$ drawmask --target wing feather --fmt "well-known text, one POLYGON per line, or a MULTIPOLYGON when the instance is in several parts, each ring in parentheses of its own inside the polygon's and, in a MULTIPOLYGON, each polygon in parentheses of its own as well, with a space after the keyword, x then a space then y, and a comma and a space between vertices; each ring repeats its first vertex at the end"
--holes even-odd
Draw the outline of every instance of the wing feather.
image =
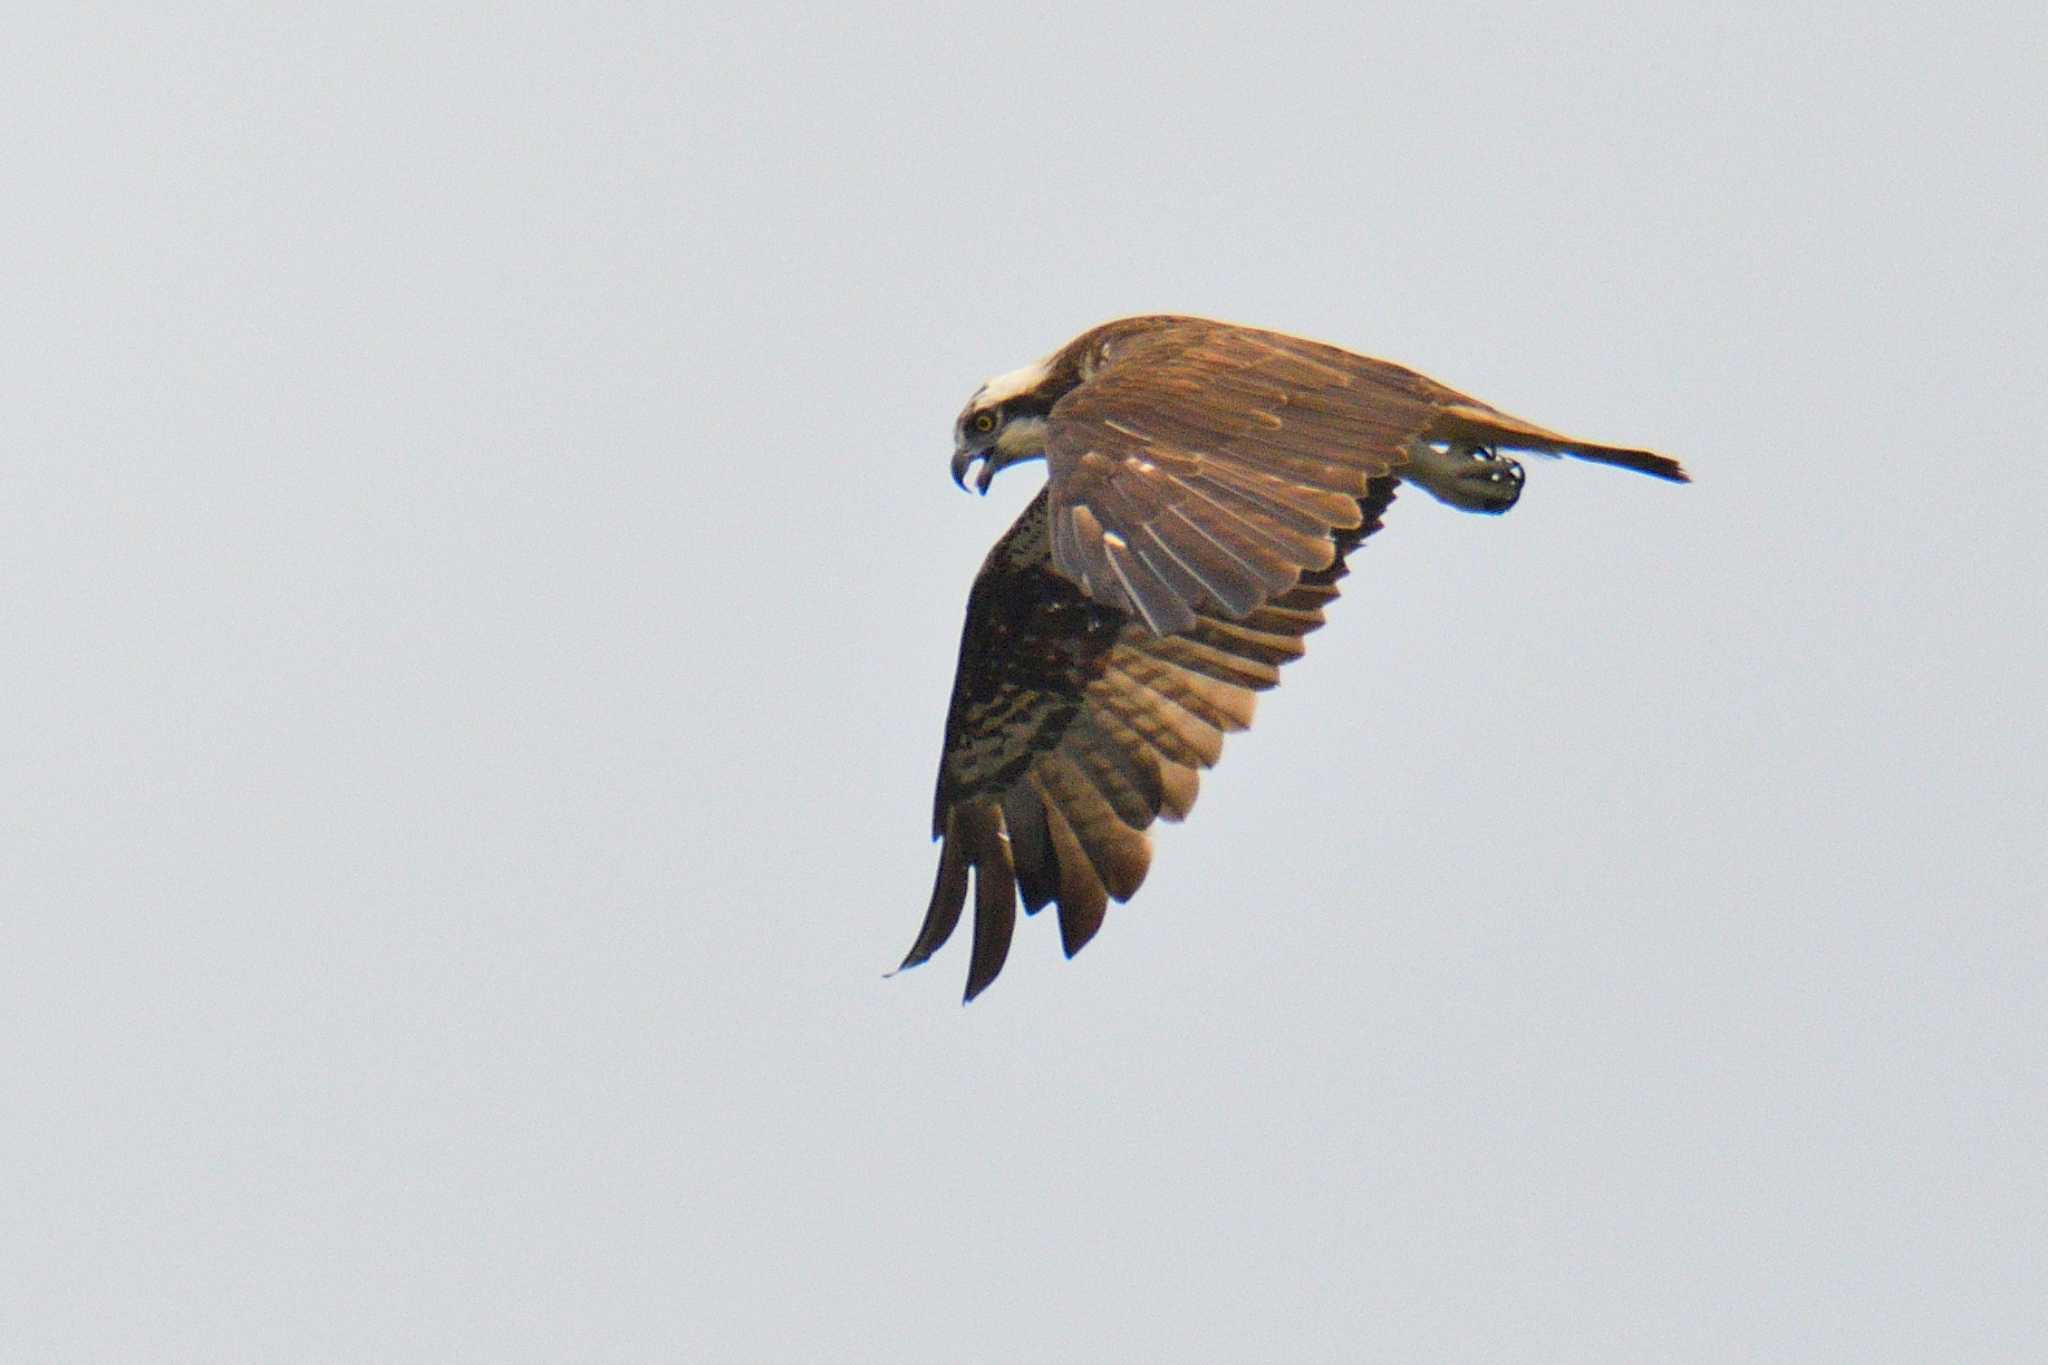
MULTIPOLYGON (((1215 588, 1168 547, 1151 526, 1140 528, 1138 539, 1132 545, 1133 551, 1173 593, 1177 606, 1171 630, 1184 630, 1193 625, 1196 618, 1190 603, 1214 594, 1215 588)), ((1154 631, 1163 635, 1172 631, 1154 631)))
POLYGON ((1256 658, 1247 658, 1188 637, 1170 637, 1160 641, 1156 652, 1159 657, 1176 666, 1207 677, 1245 688, 1268 688, 1279 683, 1279 671, 1276 663, 1256 658))
POLYGON ((1163 760, 1161 768, 1162 802, 1161 817, 1172 822, 1180 822, 1190 813, 1199 791, 1200 774, 1198 768, 1163 760))
POLYGON ((1375 480, 1397 474, 1417 441, 1454 441, 1577 456, 1676 480, 1686 478, 1678 463, 1651 452, 1581 441, 1515 418, 1402 366, 1304 339, 1196 318, 1147 316, 1110 323, 1077 339, 1060 354, 1081 380, 1053 403, 1047 427, 1049 485, 1056 524, 1052 562, 1101 602, 1140 614, 1157 635, 1187 630, 1187 611, 1174 611, 1163 598, 1169 592, 1193 612, 1240 616, 1288 591, 1299 576, 1327 566, 1375 480), (1141 585, 1114 573, 1092 541, 1108 535, 1138 549, 1154 577, 1141 585), (1184 571, 1168 567, 1145 533, 1184 571))
MULTIPOLYGON (((1266 519, 1215 481, 1198 478, 1181 478, 1173 481, 1187 496, 1171 510, 1178 519, 1224 549, 1248 567, 1269 596, 1294 584, 1302 568, 1320 567, 1330 559, 1327 549, 1294 542, 1284 528, 1266 519), (1297 562, 1314 556, 1313 563, 1297 562)), ((1074 513, 1079 529, 1079 516, 1088 509, 1078 506, 1074 513)))
POLYGON ((917 937, 898 969, 903 970, 923 963, 946 942, 956 927, 965 903, 970 865, 966 841, 956 835, 957 822, 949 819, 938 873, 926 914, 917 937))
POLYGON ((1123 743, 1112 727, 1115 723, 1093 709, 1085 709, 1076 715, 1056 752, 1071 760, 1108 802, 1118 818, 1135 828, 1144 828, 1159 811, 1163 797, 1156 755, 1141 747, 1135 748, 1123 743))
POLYGON ((1176 594, 1171 584, 1157 573, 1118 536, 1112 533, 1105 536, 1103 543, 1108 563, 1124 594, 1155 635, 1168 635, 1192 623, 1192 613, 1176 594))
POLYGON ((1211 505, 1216 516, 1228 518, 1233 530, 1250 537, 1255 544, 1272 551, 1295 572, 1327 566, 1335 552, 1330 536, 1332 522, 1303 516, 1290 507, 1256 491, 1255 481, 1197 474, 1179 477, 1178 485, 1211 505))
POLYGON ((1124 675, 1138 686, 1183 709, 1222 734, 1245 730, 1251 723, 1255 697, 1249 690, 1188 672, 1151 653, 1122 648, 1110 655, 1107 666, 1124 675))
POLYGON ((967 858, 974 866, 975 916, 967 995, 970 999, 995 979, 1007 957, 1015 925, 1017 887, 1008 842, 1003 832, 1001 806, 988 803, 978 803, 962 807, 961 834, 967 846, 967 858))
POLYGON ((1050 846, 1047 815, 1037 790, 1027 782, 1019 782, 1006 789, 1000 798, 1013 868, 1026 912, 1034 914, 1052 901, 1057 892, 1057 872, 1050 846))
POLYGON ((1344 569, 1343 554, 1373 529, 1394 485, 1386 478, 1355 511, 1357 526, 1337 532, 1332 562, 1240 619, 1197 613, 1181 634, 1156 635, 1143 619, 1092 597, 1051 563, 1061 519, 1042 493, 991 552, 971 592, 934 804, 934 833, 944 841, 926 918, 903 966, 923 963, 947 941, 964 913, 971 878, 975 915, 966 998, 984 991, 1008 959, 1019 900, 1029 913, 1056 904, 1063 948, 1071 957, 1099 931, 1110 901, 1126 901, 1140 889, 1151 863, 1150 825, 1159 818, 1177 821, 1189 815, 1199 791, 1200 771, 1219 760, 1224 734, 1249 725, 1256 693, 1277 684, 1281 665, 1302 653, 1301 637, 1322 622, 1321 604, 1344 569))
POLYGON ((1109 675, 1089 690, 1090 705, 1116 717, 1141 736, 1144 742, 1170 761, 1202 767, 1214 766, 1221 756, 1223 732, 1171 700, 1118 673, 1109 675))
POLYGON ((1326 542, 1331 529, 1355 527, 1359 514, 1357 497, 1293 483, 1244 466, 1218 463, 1198 476, 1207 482, 1224 486, 1236 496, 1259 507, 1265 515, 1283 520, 1298 534, 1326 542))
POLYGON ((1071 827, 1058 808, 1048 800, 1046 804, 1049 831, 1057 862, 1059 881, 1057 912, 1065 955, 1071 959, 1098 932, 1106 916, 1108 895, 1071 827))
MULTIPOLYGON (((1237 554, 1178 507, 1172 507, 1158 521, 1143 530, 1160 543, 1171 556, 1201 580, 1215 601, 1232 614, 1242 614, 1256 607, 1265 595, 1258 569, 1237 554)), ((1191 614, 1198 604, 1190 603, 1191 614)))
MULTIPOLYGON (((1142 832, 1124 823, 1104 795, 1066 754, 1057 750, 1033 766, 1033 773, 1046 797, 1049 810, 1058 810, 1075 836, 1100 882, 1117 901, 1125 901, 1138 890, 1149 864, 1149 841, 1142 832)), ((1149 824, 1153 811, 1140 817, 1149 824)))

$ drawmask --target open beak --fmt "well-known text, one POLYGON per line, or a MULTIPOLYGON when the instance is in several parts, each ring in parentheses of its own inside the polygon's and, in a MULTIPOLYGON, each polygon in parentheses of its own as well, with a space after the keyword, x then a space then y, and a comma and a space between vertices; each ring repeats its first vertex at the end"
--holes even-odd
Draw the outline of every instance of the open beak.
POLYGON ((975 479, 975 484, 978 492, 985 496, 998 467, 992 451, 978 452, 964 447, 957 448, 951 460, 952 476, 959 487, 966 489, 966 473, 978 457, 982 460, 982 466, 975 479))

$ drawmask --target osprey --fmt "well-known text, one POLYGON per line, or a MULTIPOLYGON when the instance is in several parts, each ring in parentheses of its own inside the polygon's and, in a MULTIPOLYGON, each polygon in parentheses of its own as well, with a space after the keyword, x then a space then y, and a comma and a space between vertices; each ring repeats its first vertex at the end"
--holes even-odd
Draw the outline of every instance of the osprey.
POLYGON ((982 493, 1002 467, 1043 457, 1049 482, 989 553, 971 589, 936 790, 933 837, 944 841, 927 915, 901 969, 924 963, 957 927, 973 873, 975 916, 966 1000, 994 980, 1007 957, 1020 896, 1028 913, 1055 903, 1065 952, 1071 958, 1100 928, 1109 900, 1128 901, 1148 871, 1152 821, 1186 817, 1196 797, 1199 770, 1218 762, 1223 735, 1249 726, 1256 692, 1272 687, 1337 594, 1348 554, 1375 529, 1402 481, 1462 510, 1501 514, 1519 499, 1524 473, 1501 449, 1584 458, 1686 483, 1679 463, 1648 451, 1587 442, 1534 426, 1398 365, 1292 336, 1190 317, 1148 316, 1113 321, 1085 333, 1040 362, 985 382, 956 420, 952 475, 961 485, 977 460, 982 493))

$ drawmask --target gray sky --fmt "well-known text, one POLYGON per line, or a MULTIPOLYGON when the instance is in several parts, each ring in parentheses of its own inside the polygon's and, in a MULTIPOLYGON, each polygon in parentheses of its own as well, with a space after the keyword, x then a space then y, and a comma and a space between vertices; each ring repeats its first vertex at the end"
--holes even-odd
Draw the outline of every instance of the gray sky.
POLYGON ((1992 1361, 2048 1353, 2044 873, 2043 409, 2046 22, 2036 6, 1784 6, 1631 19, 1612 5, 1353 7, 1246 10, 610 7, 602 16, 353 6, 185 17, 52 6, 12 25, 0 72, 9 147, 0 411, 0 573, 9 620, 0 742, 0 1358, 38 1361, 974 1360, 1992 1361), (1542 462, 1512 515, 1483 520, 1404 496, 1312 649, 1159 846, 1151 881, 1072 964, 1048 919, 1024 922, 1004 978, 964 1011, 965 944, 890 982, 929 893, 929 797, 964 597, 980 557, 1041 480, 1028 466, 977 502, 948 482, 949 423, 972 387, 1110 316, 1188 311, 1302 332, 1400 360, 1532 420, 1683 457, 1695 487, 1542 462))

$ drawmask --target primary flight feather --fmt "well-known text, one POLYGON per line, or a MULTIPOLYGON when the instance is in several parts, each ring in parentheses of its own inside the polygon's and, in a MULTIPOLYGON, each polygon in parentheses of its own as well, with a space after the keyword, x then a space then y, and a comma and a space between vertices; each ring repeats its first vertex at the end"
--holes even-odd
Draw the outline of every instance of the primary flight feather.
POLYGON ((1336 595, 1349 552, 1374 531, 1402 481, 1464 510, 1502 513, 1520 497, 1523 470, 1500 449, 1576 456, 1684 483, 1679 463, 1648 451, 1586 442, 1536 427, 1398 365, 1283 334, 1188 317, 1146 316, 1104 323, 1036 364, 984 383, 956 421, 952 473, 960 483, 979 460, 978 488, 1014 462, 1045 458, 1049 482, 987 556, 970 595, 935 797, 933 836, 944 840, 933 896, 903 968, 925 962, 954 932, 972 887, 975 911, 967 1000, 992 982, 1007 957, 1019 898, 1030 913, 1054 903, 1068 957, 1100 928, 1109 900, 1128 901, 1146 875, 1153 820, 1184 818, 1195 798, 1199 770, 1217 762, 1223 734, 1249 725, 1256 692, 1272 687, 1336 595))

